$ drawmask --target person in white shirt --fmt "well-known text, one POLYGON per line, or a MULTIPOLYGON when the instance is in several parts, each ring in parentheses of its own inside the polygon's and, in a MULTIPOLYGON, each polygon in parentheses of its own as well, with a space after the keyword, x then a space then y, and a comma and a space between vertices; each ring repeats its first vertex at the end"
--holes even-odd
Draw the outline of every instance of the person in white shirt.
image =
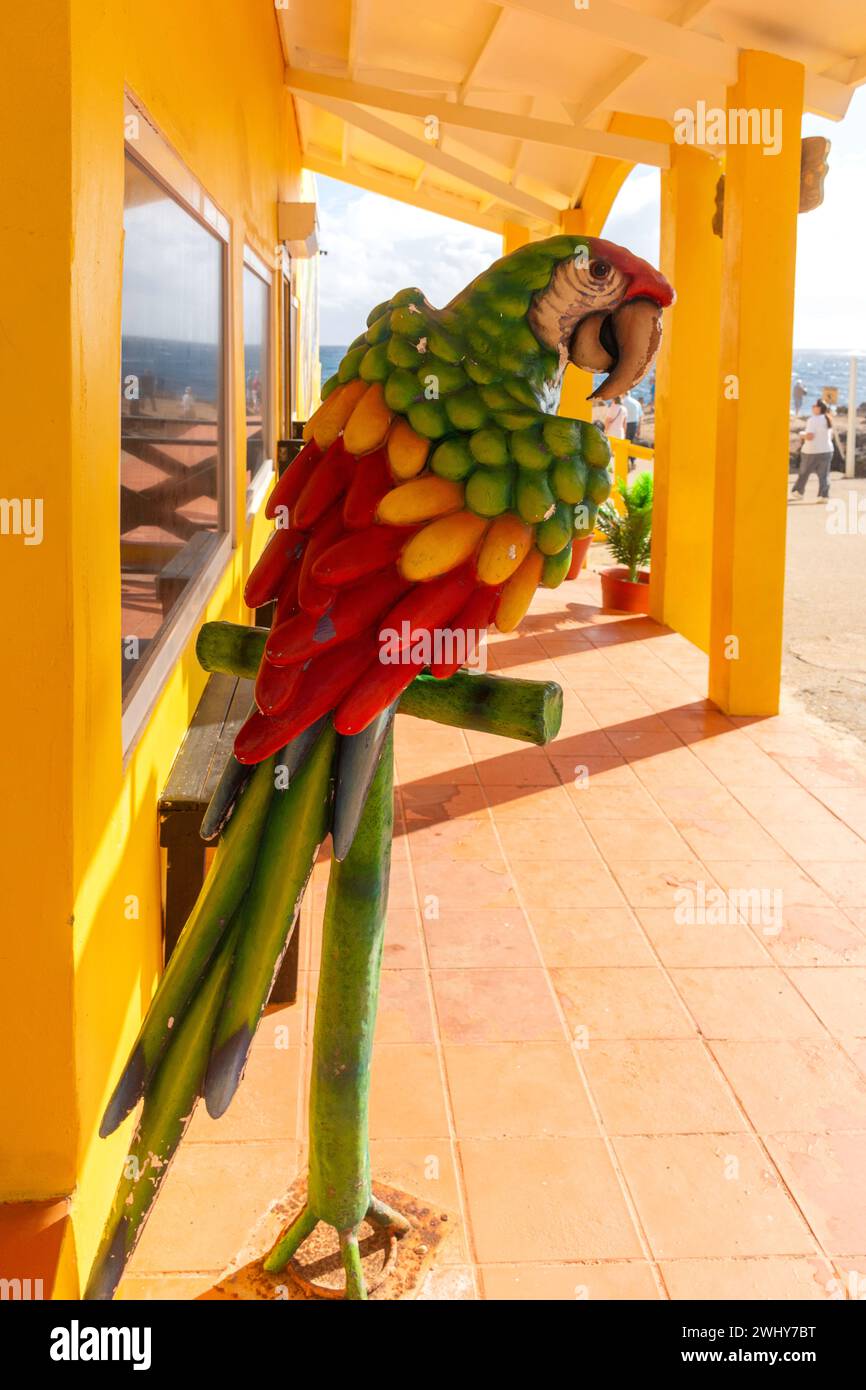
POLYGON ((829 473, 834 451, 832 426, 826 402, 819 398, 813 406, 806 430, 801 432, 802 443, 798 476, 792 489, 791 496, 804 496, 807 480, 813 471, 817 472, 819 492, 818 501, 826 500, 829 496, 829 473))
POLYGON ((609 437, 622 439, 626 438, 627 412, 621 397, 617 396, 609 405, 605 417, 604 424, 605 432, 609 437))
MULTIPOLYGON (((623 398, 622 402, 626 412, 626 439, 630 441, 635 440, 642 420, 642 406, 639 399, 629 392, 623 398)), ((629 471, 634 468, 635 462, 634 457, 629 457, 628 462, 629 471)))

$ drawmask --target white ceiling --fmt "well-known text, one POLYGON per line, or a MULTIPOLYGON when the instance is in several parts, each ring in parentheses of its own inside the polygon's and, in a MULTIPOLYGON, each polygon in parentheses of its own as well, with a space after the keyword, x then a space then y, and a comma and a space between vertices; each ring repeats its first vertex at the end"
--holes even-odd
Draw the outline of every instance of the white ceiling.
POLYGON ((654 143, 609 133, 613 113, 670 121, 678 108, 722 104, 741 48, 759 48, 801 61, 806 66, 806 109, 840 120, 855 86, 866 79, 866 4, 861 0, 822 0, 820 7, 790 0, 679 0, 379 0, 293 0, 277 11, 306 163, 310 169, 498 232, 507 220, 545 229, 579 201, 595 157, 606 155, 665 166, 668 146, 654 133, 654 143))

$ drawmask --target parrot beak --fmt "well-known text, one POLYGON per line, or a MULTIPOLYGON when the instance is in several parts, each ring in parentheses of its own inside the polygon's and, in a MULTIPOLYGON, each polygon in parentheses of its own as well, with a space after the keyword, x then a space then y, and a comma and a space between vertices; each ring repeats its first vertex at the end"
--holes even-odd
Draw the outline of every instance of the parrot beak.
POLYGON ((594 313, 586 316, 577 327, 571 341, 569 356, 573 364, 585 370, 609 373, 588 399, 609 399, 627 392, 645 376, 657 355, 662 335, 662 304, 654 297, 638 293, 629 297, 612 313, 594 313))

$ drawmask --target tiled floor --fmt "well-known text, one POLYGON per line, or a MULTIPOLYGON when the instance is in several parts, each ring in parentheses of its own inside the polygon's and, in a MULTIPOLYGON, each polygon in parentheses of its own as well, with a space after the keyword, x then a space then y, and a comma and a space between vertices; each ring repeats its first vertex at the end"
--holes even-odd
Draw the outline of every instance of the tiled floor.
MULTIPOLYGON (((727 719, 705 702, 705 659, 680 638, 645 619, 601 615, 592 575, 538 598, 520 633, 490 645, 491 666, 505 674, 560 681, 566 694, 562 733, 544 750, 405 718, 398 721, 398 818, 371 1109, 372 1161, 376 1176, 457 1213, 463 1230, 429 1296, 502 1299, 819 1298, 866 1296, 866 765, 823 728, 791 714, 765 721, 727 719), (745 892, 733 907, 718 889, 745 892)), ((306 1077, 327 863, 318 864, 303 921, 304 995, 297 1008, 270 1013, 262 1024, 244 1086, 227 1117, 216 1125, 197 1114, 123 1287, 127 1296, 190 1297, 206 1288, 302 1163, 306 1077)))

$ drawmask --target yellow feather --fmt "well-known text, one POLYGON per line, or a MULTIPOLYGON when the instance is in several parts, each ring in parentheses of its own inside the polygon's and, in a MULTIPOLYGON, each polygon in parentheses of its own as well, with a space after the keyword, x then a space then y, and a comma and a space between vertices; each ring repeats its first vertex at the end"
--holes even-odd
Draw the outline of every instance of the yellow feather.
POLYGON ((412 525, 454 512, 463 506, 463 484, 431 475, 415 479, 393 489, 384 496, 378 504, 377 515, 379 521, 392 525, 412 525))
POLYGON ((367 384, 358 379, 337 387, 306 424, 303 433, 304 440, 314 439, 321 449, 326 449, 336 440, 358 402, 367 389, 367 384))
POLYGON ((356 405, 345 427, 343 443, 348 452, 357 455, 363 455, 380 446, 384 441, 394 416, 385 403, 383 388, 379 382, 369 386, 356 405))
POLYGON ((390 469, 393 477, 400 481, 411 479, 421 472, 425 465, 430 447, 429 441, 415 432, 405 420, 397 418, 388 436, 387 446, 390 469))
POLYGON ((414 581, 426 581, 445 573, 466 561, 474 552, 488 525, 487 520, 467 511, 461 511, 432 521, 408 541, 401 554, 398 567, 404 578, 414 581))
POLYGON ((533 547, 526 556, 520 566, 504 586, 495 620, 496 627, 503 632, 513 631, 517 627, 527 611, 540 580, 545 556, 533 547))
POLYGON ((528 553, 533 540, 533 529, 511 513, 495 518, 480 550, 477 566, 478 577, 483 583, 496 586, 505 583, 520 566, 528 553))

